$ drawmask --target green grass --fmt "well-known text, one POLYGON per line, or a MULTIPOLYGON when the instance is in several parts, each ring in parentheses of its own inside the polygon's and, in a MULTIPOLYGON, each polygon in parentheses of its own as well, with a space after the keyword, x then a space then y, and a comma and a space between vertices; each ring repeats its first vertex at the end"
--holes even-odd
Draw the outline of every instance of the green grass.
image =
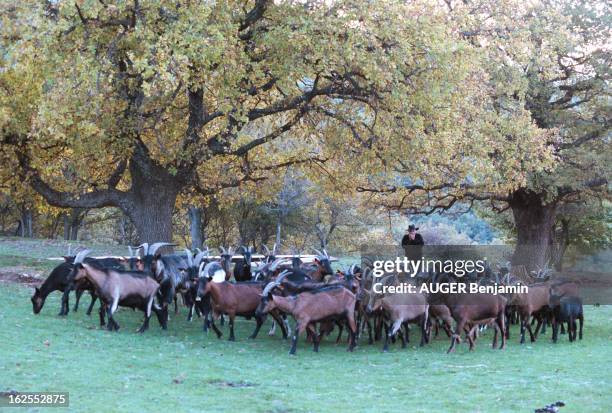
POLYGON ((474 352, 468 352, 464 343, 455 355, 444 354, 449 341, 441 338, 424 348, 393 346, 390 353, 382 354, 380 345, 360 345, 353 354, 347 353, 345 344, 336 346, 331 338, 326 339, 317 355, 301 338, 296 357, 288 356, 288 344, 277 337, 268 337, 265 329, 255 341, 246 339, 255 323, 245 320, 237 322, 237 341, 232 343, 204 334, 199 321, 185 322, 185 311, 172 319, 168 331, 161 331, 156 322, 143 336, 136 333, 142 314, 122 309, 116 317, 122 328, 118 334, 99 329, 96 317, 88 317, 81 311, 62 318, 56 316, 59 306, 59 293, 51 296, 40 315, 32 315, 28 289, 19 285, 1 283, 0 342, 0 391, 70 391, 70 410, 79 411, 150 411, 167 410, 192 411, 377 411, 397 411, 526 412, 560 399, 568 405, 561 412, 607 412, 612 404, 611 338, 612 307, 588 307, 585 340, 574 344, 567 343, 565 335, 557 345, 550 344, 548 336, 534 344, 519 346, 515 330, 509 347, 504 351, 489 349, 491 336, 487 333, 480 339, 474 352))
MULTIPOLYGON (((90 300, 84 296, 80 311, 63 318, 58 317, 60 293, 51 294, 40 315, 33 315, 29 297, 32 290, 20 285, 0 281, 0 391, 70 391, 70 411, 169 411, 320 412, 528 412, 560 399, 568 405, 560 412, 608 412, 612 403, 612 306, 586 307, 585 339, 571 345, 563 335, 559 344, 553 345, 548 334, 535 343, 521 346, 517 343, 517 328, 513 327, 512 338, 506 351, 490 349, 491 335, 488 331, 478 342, 475 352, 468 352, 466 344, 460 345, 456 354, 447 355, 448 339, 440 337, 425 348, 392 346, 391 353, 381 353, 381 344, 359 346, 354 353, 346 353, 346 344, 334 345, 334 335, 324 341, 318 354, 300 337, 297 356, 288 356, 289 343, 277 337, 267 337, 268 322, 256 340, 246 339, 254 326, 254 321, 237 321, 237 342, 227 342, 227 329, 222 340, 217 340, 213 333, 203 334, 200 320, 185 322, 186 310, 172 317, 168 331, 162 331, 153 319, 151 329, 142 335, 135 333, 143 314, 123 309, 115 316, 122 328, 119 333, 111 333, 98 327, 97 315, 90 318, 83 313, 90 300)), ((44 257, 64 254, 65 242, 27 241, 3 238, 0 242, 0 269, 17 266, 27 271, 46 271, 54 265, 44 257)), ((122 247, 95 246, 99 253, 122 253, 122 247)), ((418 342, 419 333, 412 333, 413 342, 418 342)))

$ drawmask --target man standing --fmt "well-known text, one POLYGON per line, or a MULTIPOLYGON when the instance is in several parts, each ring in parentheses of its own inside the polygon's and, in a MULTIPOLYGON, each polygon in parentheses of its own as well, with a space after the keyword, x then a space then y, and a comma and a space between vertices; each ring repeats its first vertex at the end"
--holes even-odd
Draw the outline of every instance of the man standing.
POLYGON ((422 256, 422 252, 424 241, 421 235, 417 232, 418 228, 411 224, 406 231, 406 233, 402 239, 401 244, 405 251, 406 257, 412 260, 420 260, 422 256))

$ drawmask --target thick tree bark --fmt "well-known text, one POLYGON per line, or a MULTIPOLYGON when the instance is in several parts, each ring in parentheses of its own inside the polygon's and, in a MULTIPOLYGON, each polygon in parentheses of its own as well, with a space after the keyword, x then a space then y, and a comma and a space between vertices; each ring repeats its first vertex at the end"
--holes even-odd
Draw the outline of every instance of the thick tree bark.
POLYGON ((513 265, 524 265, 529 270, 536 270, 547 265, 550 254, 556 211, 556 203, 545 203, 543 195, 530 191, 521 189, 512 194, 509 203, 513 213, 517 234, 517 242, 512 261, 513 265))
POLYGON ((202 248, 203 243, 202 218, 202 209, 194 206, 189 206, 188 212, 190 223, 191 247, 194 251, 197 248, 202 248))
POLYGON ((139 242, 172 242, 172 217, 177 196, 180 189, 178 184, 170 175, 161 171, 143 171, 138 168, 131 167, 132 187, 126 200, 119 206, 126 214, 134 224, 138 234, 139 242))

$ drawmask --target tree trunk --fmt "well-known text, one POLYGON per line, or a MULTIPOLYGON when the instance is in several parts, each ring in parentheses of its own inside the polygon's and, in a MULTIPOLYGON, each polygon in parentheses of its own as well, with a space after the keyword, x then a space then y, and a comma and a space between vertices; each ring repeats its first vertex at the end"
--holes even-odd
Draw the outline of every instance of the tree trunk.
POLYGON ((541 194, 522 189, 513 193, 509 202, 513 213, 517 234, 517 242, 512 261, 512 265, 523 265, 529 270, 535 270, 545 267, 550 256, 550 249, 552 244, 553 230, 556 212, 556 203, 545 203, 541 194))
POLYGON ((87 209, 79 208, 72 208, 69 213, 63 215, 64 229, 64 240, 77 240, 78 236, 78 232, 81 224, 87 213, 87 209))
POLYGON ((189 206, 188 212, 190 223, 191 247, 194 251, 197 248, 202 248, 203 243, 202 220, 202 209, 198 207, 193 206, 189 206))
POLYGON ((276 244, 278 248, 280 248, 281 242, 281 231, 282 223, 280 217, 277 222, 276 235, 276 244))
POLYGON ((558 237, 555 241, 554 255, 552 256, 554 265, 556 271, 563 271, 563 262, 565 254, 570 244, 570 240, 569 227, 570 224, 569 219, 561 219, 560 222, 561 226, 560 233, 558 237))
POLYGON ((129 201, 122 205, 122 209, 130 219, 136 228, 139 243, 146 242, 150 243, 157 242, 172 242, 172 221, 174 208, 179 189, 177 184, 171 179, 165 179, 161 176, 146 176, 132 171, 132 191, 129 201))
POLYGON ((33 236, 33 226, 32 222, 33 220, 32 211, 28 208, 24 208, 21 212, 21 216, 19 221, 19 225, 17 229, 16 234, 18 236, 30 238, 34 237, 33 236))
POLYGON ((69 214, 64 213, 63 215, 64 231, 64 240, 70 240, 70 219, 68 215, 69 214))

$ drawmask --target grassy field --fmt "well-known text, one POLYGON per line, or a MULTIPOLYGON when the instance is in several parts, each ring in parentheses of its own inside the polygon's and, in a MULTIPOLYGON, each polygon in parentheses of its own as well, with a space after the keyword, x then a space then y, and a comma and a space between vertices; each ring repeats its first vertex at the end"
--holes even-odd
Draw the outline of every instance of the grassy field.
MULTIPOLYGON (((360 345, 353 354, 347 353, 345 344, 335 345, 331 337, 324 341, 318 354, 301 338, 296 357, 288 356, 289 344, 278 337, 267 337, 267 327, 256 340, 247 340, 255 322, 244 320, 237 322, 237 342, 218 341, 213 333, 203 334, 200 321, 187 322, 185 309, 170 321, 169 331, 162 331, 154 321, 151 330, 142 335, 134 333, 141 320, 141 313, 121 309, 116 318, 122 328, 118 334, 99 329, 97 317, 87 317, 82 310, 62 318, 56 316, 59 309, 59 293, 50 296, 41 314, 34 316, 29 299, 31 289, 19 284, 0 281, 0 391, 69 391, 71 411, 233 411, 280 412, 318 411, 425 412, 528 412, 558 400, 567 403, 561 412, 608 412, 612 403, 612 306, 586 308, 585 340, 570 345, 565 335, 557 345, 550 343, 548 334, 535 344, 517 345, 516 326, 506 351, 491 350, 489 333, 480 338, 473 353, 463 343, 456 354, 445 355, 449 340, 440 338, 425 348, 393 346, 390 353, 381 353, 381 345, 360 345)), ((24 271, 43 271, 48 265, 41 260, 47 252, 28 251, 10 245, 15 240, 0 240, 0 272, 17 266, 24 271)), ((418 334, 413 334, 413 342, 418 342, 418 334)), ((82 304, 90 303, 87 296, 82 304)))

